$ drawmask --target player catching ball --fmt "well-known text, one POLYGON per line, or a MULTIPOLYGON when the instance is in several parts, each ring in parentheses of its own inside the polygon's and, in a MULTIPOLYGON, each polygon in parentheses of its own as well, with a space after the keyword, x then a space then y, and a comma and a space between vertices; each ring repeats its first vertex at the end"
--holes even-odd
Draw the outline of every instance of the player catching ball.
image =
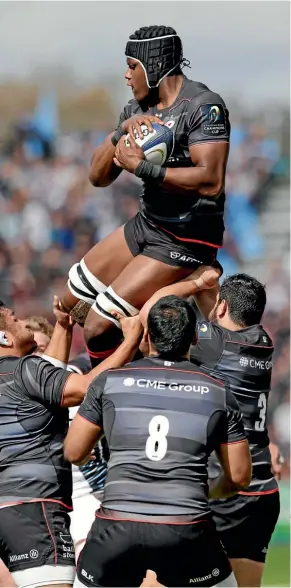
MULTIPOLYGON (((224 229, 223 219, 225 195, 224 190, 226 165, 228 160, 230 127, 227 109, 222 98, 202 83, 189 80, 181 71, 187 60, 183 59, 182 41, 173 28, 162 26, 142 27, 131 36, 126 46, 127 71, 125 77, 134 97, 123 109, 117 129, 94 151, 89 178, 94 186, 105 187, 112 183, 124 169, 141 179, 143 183, 140 210, 136 216, 91 249, 80 262, 71 268, 67 288, 62 300, 64 307, 71 311, 81 300, 91 307, 84 326, 87 348, 93 362, 103 360, 120 341, 121 333, 118 320, 111 315, 116 311, 125 315, 134 315, 155 292, 163 287, 185 279, 197 269, 204 289, 203 266, 213 287, 221 272, 216 261, 217 251, 222 245, 224 229), (169 127, 174 135, 174 144, 164 165, 160 166, 146 160, 144 150, 134 142, 135 132, 142 138, 142 123, 152 132, 152 122, 169 127), (125 136, 130 135, 125 145, 125 136)), ((86 319, 79 314, 79 323, 86 319)))

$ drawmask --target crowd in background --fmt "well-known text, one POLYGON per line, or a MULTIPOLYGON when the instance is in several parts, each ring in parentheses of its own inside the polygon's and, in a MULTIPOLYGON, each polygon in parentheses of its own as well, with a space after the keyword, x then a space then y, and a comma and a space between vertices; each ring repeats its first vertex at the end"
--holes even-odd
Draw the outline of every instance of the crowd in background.
MULTIPOLYGON (((88 167, 93 150, 104 138, 103 134, 86 132, 58 135, 52 142, 45 139, 29 121, 19 121, 2 145, 0 157, 0 274, 1 296, 20 316, 38 315, 51 316, 53 294, 61 294, 69 268, 83 257, 92 246, 136 213, 139 206, 140 181, 125 171, 113 185, 105 189, 93 189, 88 180, 88 167)), ((264 254, 264 242, 261 236, 257 195, 261 186, 278 163, 281 154, 279 141, 267 138, 264 126, 256 124, 245 126, 234 124, 232 130, 232 143, 227 176, 227 191, 225 247, 219 255, 226 274, 237 272, 245 260, 260 259, 264 254)), ((272 337, 276 346, 273 379, 273 389, 270 405, 272 418, 270 428, 272 434, 287 453, 289 444, 289 368, 290 352, 289 329, 289 276, 279 262, 270 266, 270 274, 267 282, 268 306, 264 319, 264 324, 272 337)), ((75 331, 72 354, 80 352, 84 347, 82 330, 77 327, 75 331)))

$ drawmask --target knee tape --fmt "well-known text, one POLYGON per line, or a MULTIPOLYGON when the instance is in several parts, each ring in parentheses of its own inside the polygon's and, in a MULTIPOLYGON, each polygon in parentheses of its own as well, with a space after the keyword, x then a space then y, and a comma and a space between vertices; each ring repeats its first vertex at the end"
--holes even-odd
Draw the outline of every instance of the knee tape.
POLYGON ((87 269, 84 259, 82 259, 80 263, 73 265, 69 272, 68 286, 72 294, 81 300, 85 301, 92 306, 98 294, 106 290, 106 286, 87 269))
POLYGON ((123 299, 115 293, 113 289, 109 286, 106 291, 99 294, 92 308, 96 313, 114 323, 117 327, 121 328, 119 322, 116 318, 112 316, 111 312, 117 312, 123 316, 128 316, 126 317, 134 316, 140 312, 137 309, 123 299))

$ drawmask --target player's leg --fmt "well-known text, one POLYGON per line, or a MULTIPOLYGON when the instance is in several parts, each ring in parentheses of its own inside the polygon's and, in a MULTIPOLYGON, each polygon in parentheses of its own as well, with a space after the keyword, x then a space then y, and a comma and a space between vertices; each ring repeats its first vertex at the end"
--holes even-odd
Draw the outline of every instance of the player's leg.
POLYGON ((260 588, 264 569, 264 563, 258 562, 245 558, 230 558, 230 562, 237 581, 238 586, 241 588, 260 588))
POLYGON ((0 587, 3 588, 11 588, 16 586, 16 585, 8 569, 5 565, 3 561, 1 559, 0 564, 0 587))
POLYGON ((98 293, 103 292, 106 288, 116 277, 133 257, 124 237, 124 227, 120 227, 115 231, 96 245, 85 255, 84 259, 72 266, 69 272, 69 279, 63 295, 61 301, 66 310, 71 311, 80 300, 86 303, 87 311, 96 299, 98 293))
POLYGON ((73 544, 69 529, 70 520, 66 509, 57 503, 43 502, 25 503, 5 508, 0 510, 0 553, 11 574, 16 586, 31 588, 38 588, 44 585, 51 586, 72 587, 75 575, 75 561, 73 544))
POLYGON ((193 269, 171 266, 158 260, 140 254, 132 260, 104 293, 98 295, 96 301, 89 311, 84 328, 84 333, 87 346, 91 358, 102 359, 114 351, 112 347, 116 346, 119 342, 121 334, 118 321, 110 313, 118 312, 128 316, 136 315, 148 298, 159 289, 182 279, 191 273, 193 269))
POLYGON ((280 508, 279 491, 274 493, 256 496, 248 495, 239 495, 228 500, 217 513, 218 506, 212 507, 215 523, 233 569, 239 588, 259 588, 261 585, 267 551, 273 533, 279 516, 280 508))

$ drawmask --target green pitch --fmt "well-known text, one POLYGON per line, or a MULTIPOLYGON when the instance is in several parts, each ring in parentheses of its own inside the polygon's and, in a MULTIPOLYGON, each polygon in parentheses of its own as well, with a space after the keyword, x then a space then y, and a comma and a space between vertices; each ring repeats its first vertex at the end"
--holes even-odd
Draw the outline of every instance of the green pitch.
POLYGON ((263 586, 265 587, 269 586, 278 587, 290 587, 290 546, 285 544, 281 545, 276 544, 271 546, 268 552, 263 579, 263 586))

